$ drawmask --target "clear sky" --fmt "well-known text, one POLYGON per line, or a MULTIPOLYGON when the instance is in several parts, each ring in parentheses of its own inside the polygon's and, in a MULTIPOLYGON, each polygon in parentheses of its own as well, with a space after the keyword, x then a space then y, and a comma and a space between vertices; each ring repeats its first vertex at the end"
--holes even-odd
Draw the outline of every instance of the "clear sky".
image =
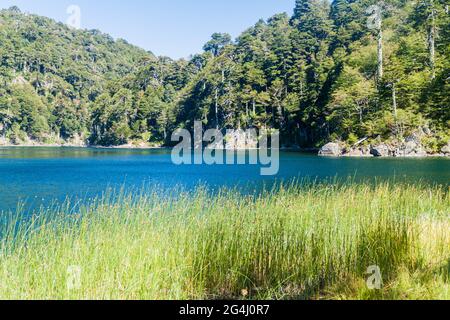
POLYGON ((187 57, 191 54, 200 52, 204 43, 208 41, 213 32, 229 32, 234 38, 261 18, 268 18, 277 13, 285 12, 292 13, 295 0, 0 0, 0 8, 6 8, 16 5, 23 11, 46 16, 64 22, 68 20, 67 8, 71 5, 78 5, 81 10, 81 27, 88 29, 98 29, 117 38, 122 38, 133 44, 137 45, 158 55, 165 55, 175 58, 187 57))

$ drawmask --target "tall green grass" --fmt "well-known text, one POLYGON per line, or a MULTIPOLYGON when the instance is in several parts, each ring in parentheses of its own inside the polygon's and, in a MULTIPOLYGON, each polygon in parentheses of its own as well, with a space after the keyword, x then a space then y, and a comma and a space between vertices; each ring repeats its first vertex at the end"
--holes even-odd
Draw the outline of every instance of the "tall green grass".
POLYGON ((72 213, 69 206, 42 212, 28 221, 19 223, 13 219, 4 226, 0 255, 0 298, 7 299, 211 299, 215 298, 258 299, 449 299, 450 225, 450 197, 447 189, 404 185, 320 185, 278 186, 274 191, 263 192, 258 196, 244 196, 232 191, 223 191, 214 196, 201 189, 194 195, 178 194, 161 196, 157 193, 123 194, 113 197, 106 196, 72 213), (380 268, 384 284, 380 290, 371 290, 366 286, 367 268, 374 265, 380 268), (69 266, 78 266, 81 271, 80 287, 72 288, 67 286, 69 266))

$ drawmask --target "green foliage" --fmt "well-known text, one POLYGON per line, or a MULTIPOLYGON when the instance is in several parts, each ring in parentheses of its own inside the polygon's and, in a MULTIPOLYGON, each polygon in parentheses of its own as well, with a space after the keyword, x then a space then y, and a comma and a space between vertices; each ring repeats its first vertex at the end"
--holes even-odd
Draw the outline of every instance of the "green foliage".
MULTIPOLYGON (((450 123, 449 79, 450 69, 449 15, 443 0, 422 0, 413 2, 401 0, 384 1, 383 16, 384 78, 377 80, 377 34, 367 26, 367 7, 379 3, 374 0, 336 0, 330 3, 324 0, 297 0, 293 17, 279 13, 266 21, 261 20, 245 31, 234 42, 228 34, 215 33, 204 47, 204 53, 176 61, 166 57, 156 57, 121 40, 116 41, 96 30, 72 30, 47 18, 22 14, 16 8, 0 11, 0 135, 7 136, 43 141, 55 136, 64 141, 81 137, 93 144, 114 145, 133 142, 167 143, 172 131, 180 127, 191 129, 195 120, 201 120, 208 128, 275 128, 280 130, 283 144, 292 144, 311 147, 335 139, 350 143, 366 137, 402 138, 426 125, 437 136, 446 136, 450 123)), ((430 150, 442 145, 429 142, 430 150)))
POLYGON ((232 39, 230 35, 225 33, 214 33, 211 40, 204 45, 203 49, 207 52, 211 52, 214 56, 218 56, 222 51, 224 47, 230 44, 232 39))
MULTIPOLYGON (((372 31, 368 29, 366 9, 376 1, 334 1, 330 8, 326 1, 314 0, 298 0, 293 18, 283 14, 274 16, 267 21, 261 21, 238 37, 235 43, 209 62, 184 91, 179 102, 178 124, 192 123, 194 118, 203 119, 206 124, 223 128, 231 126, 244 126, 269 127, 281 129, 284 144, 293 143, 311 147, 332 139, 351 142, 367 137, 408 135, 423 125, 430 125, 438 132, 445 131, 449 121, 448 94, 448 56, 443 46, 437 46, 437 78, 431 80, 427 34, 423 30, 415 28, 411 19, 416 15, 416 8, 405 1, 386 1, 385 16, 385 76, 381 84, 376 84, 377 64, 377 43, 372 31), (393 94, 394 87, 396 102, 394 107, 393 94)), ((439 26, 448 18, 440 15, 438 21, 439 26)), ((440 35, 438 42, 444 41, 440 35)))
POLYGON ((0 11, 0 119, 2 135, 16 141, 29 139, 43 142, 53 135, 57 136, 64 140, 69 140, 76 136, 83 136, 92 129, 88 106, 95 101, 110 81, 127 75, 138 67, 144 59, 155 59, 152 55, 121 40, 115 41, 109 36, 94 30, 73 30, 48 18, 20 13, 17 7, 0 11))

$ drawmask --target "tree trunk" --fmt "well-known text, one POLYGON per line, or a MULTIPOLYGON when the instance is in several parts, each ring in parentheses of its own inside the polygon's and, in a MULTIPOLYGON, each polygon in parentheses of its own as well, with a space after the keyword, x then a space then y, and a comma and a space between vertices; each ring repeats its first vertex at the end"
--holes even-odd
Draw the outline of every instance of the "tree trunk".
POLYGON ((431 17, 431 22, 429 34, 429 52, 430 66, 432 73, 432 79, 434 80, 436 76, 435 65, 435 48, 436 28, 436 10, 434 9, 434 5, 433 0, 431 0, 431 14, 430 19, 431 17))
POLYGON ((362 127, 363 123, 363 109, 362 105, 358 104, 359 118, 360 124, 362 127))
POLYGON ((380 13, 380 15, 378 25, 378 74, 378 84, 379 82, 380 84, 384 74, 384 69, 383 50, 383 38, 382 19, 382 13, 380 13))
POLYGON ((394 116, 395 124, 396 135, 400 134, 399 133, 398 119, 398 115, 397 108, 398 110, 397 103, 397 98, 396 85, 394 82, 392 85, 392 92, 393 108, 393 112, 394 116))
POLYGON ((280 129, 283 129, 284 127, 285 122, 283 108, 281 104, 279 103, 278 102, 277 111, 278 114, 277 114, 280 127, 280 129))
POLYGON ((219 127, 219 123, 218 108, 218 88, 216 88, 215 95, 215 114, 216 128, 218 131, 219 127))
POLYGON ((397 120, 398 113, 397 112, 397 100, 396 89, 396 85, 394 82, 392 85, 392 90, 393 106, 394 116, 397 120))

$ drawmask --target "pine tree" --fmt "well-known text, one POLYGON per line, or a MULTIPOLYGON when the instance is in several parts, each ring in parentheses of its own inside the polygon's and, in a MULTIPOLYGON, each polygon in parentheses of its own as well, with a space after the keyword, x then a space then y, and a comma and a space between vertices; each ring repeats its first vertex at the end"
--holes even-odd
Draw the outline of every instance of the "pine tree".
POLYGON ((294 26, 295 24, 301 32, 306 34, 310 37, 319 40, 326 39, 331 32, 331 22, 329 18, 330 8, 330 3, 326 0, 296 0, 296 5, 294 10, 294 14, 292 18, 294 26))

